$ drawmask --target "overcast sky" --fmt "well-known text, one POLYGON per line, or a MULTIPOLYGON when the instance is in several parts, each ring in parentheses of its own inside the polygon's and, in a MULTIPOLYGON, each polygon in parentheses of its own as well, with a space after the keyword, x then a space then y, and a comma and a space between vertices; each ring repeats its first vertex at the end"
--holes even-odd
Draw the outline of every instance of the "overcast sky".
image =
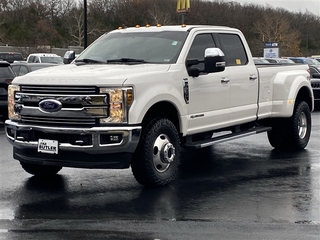
POLYGON ((289 11, 296 12, 306 13, 307 12, 320 16, 320 0, 267 0, 269 1, 263 0, 223 0, 226 2, 234 1, 242 4, 245 3, 251 3, 264 6, 270 6, 276 8, 283 8, 289 11))

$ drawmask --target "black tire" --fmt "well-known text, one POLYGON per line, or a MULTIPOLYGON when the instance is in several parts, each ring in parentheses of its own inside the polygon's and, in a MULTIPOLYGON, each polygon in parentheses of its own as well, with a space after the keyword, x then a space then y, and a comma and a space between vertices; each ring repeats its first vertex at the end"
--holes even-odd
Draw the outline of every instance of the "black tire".
POLYGON ((272 126, 272 130, 268 132, 268 138, 270 143, 274 148, 278 149, 289 150, 287 149, 295 150, 299 150, 304 149, 307 145, 309 141, 311 132, 311 115, 309 107, 306 102, 303 101, 296 104, 292 117, 289 118, 277 119, 272 126))
POLYGON ((169 120, 165 118, 155 118, 147 124, 145 129, 144 129, 138 146, 132 158, 131 166, 134 177, 139 183, 145 186, 152 187, 162 186, 171 182, 175 177, 178 167, 180 159, 180 139, 175 125, 169 120))
POLYGON ((20 162, 21 165, 24 170, 30 174, 43 177, 50 176, 57 174, 62 168, 63 167, 55 166, 42 165, 32 164, 28 163, 20 162))

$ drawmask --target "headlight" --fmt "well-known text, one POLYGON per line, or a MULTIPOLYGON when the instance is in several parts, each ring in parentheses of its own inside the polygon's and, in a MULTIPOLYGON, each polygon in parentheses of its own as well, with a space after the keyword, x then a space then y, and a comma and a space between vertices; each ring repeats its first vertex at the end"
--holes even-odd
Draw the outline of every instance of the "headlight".
POLYGON ((109 117, 100 119, 100 123, 123 123, 128 122, 128 111, 133 101, 133 89, 131 88, 100 88, 100 93, 106 93, 109 95, 106 99, 106 104, 109 104, 109 117))
POLYGON ((15 93, 18 91, 20 91, 20 87, 16 85, 9 85, 8 88, 8 118, 14 120, 18 120, 20 119, 20 115, 19 114, 15 112, 15 93))

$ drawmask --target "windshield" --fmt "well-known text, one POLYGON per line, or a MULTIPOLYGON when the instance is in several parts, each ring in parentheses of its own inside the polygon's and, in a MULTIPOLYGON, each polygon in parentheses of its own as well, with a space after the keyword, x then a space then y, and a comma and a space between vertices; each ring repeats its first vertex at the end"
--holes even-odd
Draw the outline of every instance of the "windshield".
POLYGON ((83 52, 76 60, 76 62, 105 63, 124 63, 128 64, 139 63, 172 63, 176 62, 180 51, 187 36, 188 32, 170 31, 164 31, 162 32, 134 32, 136 33, 128 32, 112 32, 103 36, 83 52))
POLYGON ((280 59, 279 62, 282 63, 290 63, 295 64, 295 62, 289 59, 280 59))
POLYGON ((314 59, 306 59, 305 62, 310 65, 316 65, 320 64, 319 61, 318 61, 314 59))

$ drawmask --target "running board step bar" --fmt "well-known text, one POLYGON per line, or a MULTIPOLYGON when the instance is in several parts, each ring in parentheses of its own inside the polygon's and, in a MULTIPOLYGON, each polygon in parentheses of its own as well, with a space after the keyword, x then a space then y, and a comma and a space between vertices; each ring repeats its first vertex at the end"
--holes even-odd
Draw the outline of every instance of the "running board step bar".
POLYGON ((215 137, 208 139, 198 141, 194 142, 187 142, 183 145, 187 148, 190 148, 195 149, 202 148, 216 144, 244 137, 265 132, 272 130, 272 128, 270 127, 256 127, 243 131, 241 131, 233 133, 223 135, 215 137))

